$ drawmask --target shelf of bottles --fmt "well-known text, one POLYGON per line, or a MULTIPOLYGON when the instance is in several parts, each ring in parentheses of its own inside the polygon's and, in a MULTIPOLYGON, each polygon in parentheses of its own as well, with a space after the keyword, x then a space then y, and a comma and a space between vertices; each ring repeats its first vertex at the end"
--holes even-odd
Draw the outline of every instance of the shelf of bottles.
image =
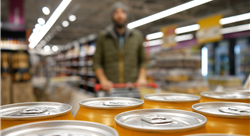
POLYGON ((29 81, 31 77, 29 69, 30 66, 29 61, 29 54, 25 51, 11 52, 1 51, 1 75, 9 75, 12 77, 12 81, 14 82, 18 82, 29 81))
POLYGON ((2 38, 1 41, 1 50, 27 50, 27 44, 24 38, 2 38))
POLYGON ((92 90, 88 87, 93 87, 96 82, 95 74, 92 68, 93 63, 92 58, 93 55, 95 51, 95 46, 93 45, 89 45, 85 45, 73 46, 73 47, 67 50, 61 51, 57 54, 51 55, 46 58, 47 66, 46 65, 47 75, 49 77, 58 77, 73 76, 77 76, 81 77, 80 88, 82 88, 86 90, 92 90))

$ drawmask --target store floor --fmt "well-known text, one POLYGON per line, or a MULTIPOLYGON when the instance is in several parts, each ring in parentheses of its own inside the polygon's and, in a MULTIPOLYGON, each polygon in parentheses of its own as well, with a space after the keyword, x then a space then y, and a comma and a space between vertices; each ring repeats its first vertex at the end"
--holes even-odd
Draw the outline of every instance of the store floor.
POLYGON ((72 107, 72 115, 75 116, 79 108, 79 103, 80 101, 88 98, 90 98, 94 97, 83 92, 77 91, 72 91, 71 98, 70 102, 69 103, 72 107))

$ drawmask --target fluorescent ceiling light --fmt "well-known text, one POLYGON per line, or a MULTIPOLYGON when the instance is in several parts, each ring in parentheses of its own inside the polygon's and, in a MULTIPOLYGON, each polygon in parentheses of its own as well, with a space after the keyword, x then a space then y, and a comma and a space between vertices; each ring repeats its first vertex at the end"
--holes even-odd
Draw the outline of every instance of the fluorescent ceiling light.
POLYGON ((223 18, 220 20, 220 24, 224 25, 227 24, 237 22, 246 20, 250 19, 250 13, 247 13, 239 15, 229 17, 223 18))
POLYGON ((53 47, 52 45, 52 51, 56 52, 57 50, 58 52, 58 46, 54 45, 53 47))
POLYGON ((184 11, 189 9, 206 3, 211 1, 213 0, 193 0, 191 1, 180 5, 163 11, 149 16, 136 21, 132 22, 128 24, 128 28, 131 29, 135 28, 148 23, 158 20, 171 15, 184 11))
MULTIPOLYGON (((195 25, 191 25, 183 27, 176 28, 175 33, 178 34, 184 33, 192 31, 195 31, 199 29, 201 27, 197 24, 193 24, 195 25)), ((163 33, 161 32, 157 32, 155 33, 149 34, 145 37, 149 40, 156 39, 163 37, 163 33)))
POLYGON ((163 37, 164 33, 163 35, 163 32, 155 32, 157 33, 148 34, 146 37, 147 40, 151 40, 156 39, 163 37))
POLYGON ((42 26, 41 25, 37 23, 35 26, 35 28, 40 29, 42 26))
POLYGON ((32 39, 31 35, 28 39, 29 43, 30 41, 31 43, 32 39))
POLYGON ((160 45, 164 42, 163 41, 162 39, 157 39, 159 40, 154 40, 146 42, 144 42, 144 46, 153 46, 160 45))
MULTIPOLYGON (((186 34, 184 35, 176 36, 175 39, 176 42, 179 42, 193 39, 194 38, 193 34, 186 34)), ((162 39, 156 39, 158 40, 153 40, 146 42, 144 42, 144 46, 153 46, 160 45, 164 42, 163 41, 162 39)))
MULTIPOLYGON (((244 31, 250 30, 250 24, 246 24, 244 25, 237 26, 225 28, 222 29, 222 33, 225 34, 244 31)), ((192 34, 187 34, 183 35, 180 35, 175 37, 175 41, 178 42, 189 40, 193 39, 194 37, 194 35, 192 34)), ((163 41, 162 39, 156 39, 158 40, 147 41, 149 42, 144 42, 144 45, 147 46, 153 46, 160 45, 164 42, 163 41)), ((205 76, 206 74, 205 70, 206 71, 204 68, 203 73, 205 76)), ((206 50, 205 47, 204 50, 206 50)), ((206 53, 206 51, 203 52, 206 53)), ((203 63, 205 61, 204 59, 203 63)), ((204 65, 203 67, 205 67, 204 65)))
POLYGON ((36 33, 40 31, 36 28, 34 28, 33 31, 33 33, 36 33))
POLYGON ((42 10, 45 15, 51 14, 50 13, 50 11, 48 7, 43 7, 42 10))
POLYGON ((34 40, 32 40, 32 41, 29 45, 29 46, 31 49, 35 47, 39 42, 46 34, 50 29, 59 17, 69 4, 72 1, 70 0, 63 0, 53 13, 50 17, 46 23, 43 27, 42 31, 40 33, 36 34, 34 40))
POLYGON ((198 30, 200 28, 199 24, 196 24, 192 25, 181 27, 175 29, 175 33, 178 34, 189 32, 198 30))
POLYGON ((36 47, 37 50, 42 50, 42 45, 38 44, 36 47))
POLYGON ((47 35, 50 36, 52 39, 54 36, 55 35, 51 32, 51 33, 47 35))
POLYGON ((46 40, 42 40, 40 43, 41 45, 45 45, 47 43, 46 40))
POLYGON ((86 38, 82 38, 78 41, 81 43, 85 43, 86 42, 86 38))
POLYGON ((63 21, 62 24, 63 27, 68 27, 69 26, 69 22, 67 21, 63 21))
MULTIPOLYGON (((223 18, 220 20, 220 24, 222 25, 238 22, 243 21, 249 19, 250 19, 250 13, 247 13, 243 14, 230 17, 223 18)), ((199 30, 200 27, 199 24, 196 24, 192 25, 176 28, 175 32, 176 34, 180 34, 190 32, 199 30)), ((159 34, 161 32, 155 32, 157 33, 148 34, 147 37, 149 36, 150 39, 147 40, 150 40, 159 38, 163 37, 159 34)))
POLYGON ((44 48, 45 51, 50 51, 50 46, 48 45, 47 44, 44 48))
POLYGON ((189 40, 193 39, 194 35, 193 37, 193 34, 187 34, 183 35, 180 35, 175 37, 175 41, 178 42, 189 40))
POLYGON ((239 46, 238 44, 234 46, 234 53, 236 54, 240 54, 240 49, 241 51, 240 44, 239 46))
POLYGON ((48 35, 44 38, 46 41, 50 41, 51 39, 52 38, 48 35))
POLYGON ((88 38, 90 41, 95 39, 96 35, 94 34, 92 34, 88 36, 88 38))
POLYGON ((37 20, 40 25, 44 25, 45 24, 45 20, 42 18, 38 18, 38 20, 37 20))
POLYGON ((226 34, 230 33, 239 32, 243 31, 250 30, 250 24, 247 24, 243 25, 236 26, 224 28, 222 30, 222 34, 226 34))
POLYGON ((202 60, 201 61, 201 73, 203 76, 207 76, 208 72, 208 51, 207 47, 203 47, 201 53, 202 60))
POLYGON ((58 32, 62 31, 62 28, 59 24, 57 27, 56 25, 56 29, 58 32))
POLYGON ((72 22, 76 20, 76 16, 74 15, 70 15, 69 18, 70 21, 72 22))
MULTIPOLYGON (((161 38, 163 37, 163 33, 161 32, 157 32, 155 33, 149 34, 146 36, 147 40, 151 40, 161 38)), ((193 35, 191 34, 188 34, 184 35, 176 36, 176 38, 175 38, 177 42, 182 41, 189 40, 193 38, 193 35)), ((183 31, 185 29, 187 29, 185 28, 182 30, 180 31, 183 31)))

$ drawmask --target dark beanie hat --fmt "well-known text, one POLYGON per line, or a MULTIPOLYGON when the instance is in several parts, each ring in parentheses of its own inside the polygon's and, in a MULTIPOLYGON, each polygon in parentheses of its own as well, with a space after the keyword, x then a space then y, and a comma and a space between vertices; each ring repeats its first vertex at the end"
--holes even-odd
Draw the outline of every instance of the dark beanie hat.
POLYGON ((112 5, 111 10, 111 17, 113 17, 113 15, 114 11, 118 8, 122 8, 127 15, 127 18, 129 16, 128 9, 126 5, 124 3, 120 2, 116 2, 112 5))

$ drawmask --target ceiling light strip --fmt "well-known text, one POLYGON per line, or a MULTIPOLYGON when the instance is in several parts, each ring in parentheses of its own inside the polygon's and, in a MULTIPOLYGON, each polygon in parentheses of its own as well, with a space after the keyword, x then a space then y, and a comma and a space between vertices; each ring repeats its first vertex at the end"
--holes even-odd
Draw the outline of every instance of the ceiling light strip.
POLYGON ((206 3, 211 1, 213 0, 194 0, 189 2, 188 2, 180 5, 163 11, 149 16, 136 21, 132 22, 128 24, 128 28, 131 29, 141 26, 146 24, 163 18, 180 12, 187 10, 192 8, 206 3))
POLYGON ((199 24, 196 24, 192 25, 181 27, 175 29, 175 33, 178 34, 184 33, 192 31, 196 31, 199 30, 200 26, 199 24))
POLYGON ((41 32, 40 33, 36 33, 34 37, 34 41, 33 39, 30 44, 29 45, 29 46, 31 49, 35 47, 46 34, 50 29, 56 21, 60 16, 62 13, 67 7, 71 1, 72 0, 63 0, 53 13, 50 17, 46 23, 43 27, 41 32))
MULTIPOLYGON (((223 25, 224 25, 232 23, 243 21, 250 19, 250 13, 246 13, 242 14, 234 16, 223 18, 220 20, 220 24, 223 25)), ((175 32, 176 34, 180 34, 189 32, 196 31, 200 28, 199 24, 196 24, 192 25, 176 28, 175 32)), ((158 34, 163 32, 157 32, 155 33, 149 34, 145 37, 149 40, 161 38, 164 35, 162 34, 158 34)))
POLYGON ((178 42, 189 40, 193 39, 194 38, 193 34, 186 34, 184 35, 180 35, 175 37, 175 41, 178 42))
POLYGON ((238 32, 250 30, 250 24, 243 24, 245 25, 234 26, 232 27, 222 28, 222 34, 226 34, 238 32))
POLYGON ((146 37, 147 40, 157 39, 163 37, 164 33, 163 35, 163 32, 155 32, 157 33, 148 34, 146 37))
MULTIPOLYGON (((175 37, 175 41, 178 42, 190 40, 194 38, 193 34, 187 34, 183 35, 180 35, 175 37)), ((163 42, 163 40, 162 39, 158 39, 156 40, 152 40, 144 43, 144 45, 151 46, 161 45, 163 42)))
MULTIPOLYGON (((222 28, 222 34, 226 34, 238 32, 246 31, 250 30, 250 24, 243 24, 245 25, 234 26, 232 27, 222 28)), ((175 37, 175 41, 178 42, 190 40, 194 38, 193 34, 187 34, 183 35, 180 35, 175 37)), ((152 40, 144 43, 144 45, 151 46, 161 45, 163 42, 163 40, 162 39, 158 39, 156 40, 152 40)))
POLYGON ((234 16, 223 18, 220 20, 220 24, 223 25, 232 23, 246 20, 250 19, 250 13, 244 13, 246 14, 242 14, 234 16))

